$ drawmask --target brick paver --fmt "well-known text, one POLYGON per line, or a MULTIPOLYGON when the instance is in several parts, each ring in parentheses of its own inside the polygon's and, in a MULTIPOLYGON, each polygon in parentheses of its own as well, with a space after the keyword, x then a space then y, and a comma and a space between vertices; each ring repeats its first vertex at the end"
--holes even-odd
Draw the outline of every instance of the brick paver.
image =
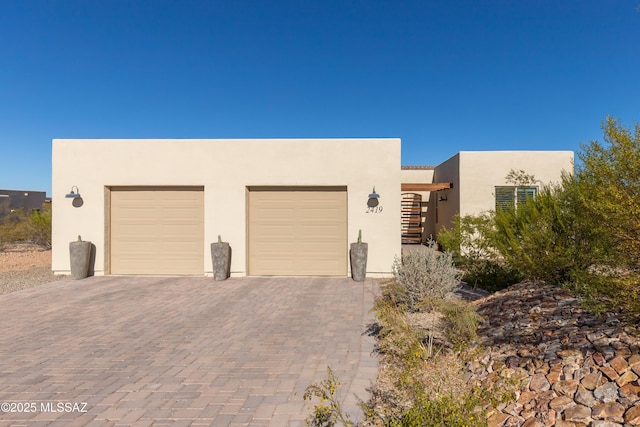
POLYGON ((325 378, 327 366, 331 366, 342 382, 345 406, 355 419, 361 417, 356 400, 368 398, 367 389, 375 379, 378 361, 373 353, 374 339, 365 332, 372 319, 370 312, 376 287, 373 281, 358 283, 349 279, 323 278, 232 278, 223 282, 214 282, 211 278, 139 277, 107 276, 74 281, 65 280, 0 296, 0 402, 8 402, 16 412, 0 411, 0 425, 155 426, 172 425, 247 426, 302 426, 312 406, 301 398, 306 387, 325 378))

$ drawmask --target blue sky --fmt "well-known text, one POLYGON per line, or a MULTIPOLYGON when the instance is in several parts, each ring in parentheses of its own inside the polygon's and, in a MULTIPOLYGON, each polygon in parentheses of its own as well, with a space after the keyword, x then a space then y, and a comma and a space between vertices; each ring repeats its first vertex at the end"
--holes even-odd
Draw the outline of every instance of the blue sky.
POLYGON ((640 119, 640 0, 460 0, 422 1, 187 0, 24 0, 0 2, 0 188, 51 191, 51 140, 55 138, 207 138, 402 137, 402 164, 409 165, 438 164, 460 150, 541 149, 578 150, 581 143, 602 139, 601 122, 610 114, 629 126, 640 119))

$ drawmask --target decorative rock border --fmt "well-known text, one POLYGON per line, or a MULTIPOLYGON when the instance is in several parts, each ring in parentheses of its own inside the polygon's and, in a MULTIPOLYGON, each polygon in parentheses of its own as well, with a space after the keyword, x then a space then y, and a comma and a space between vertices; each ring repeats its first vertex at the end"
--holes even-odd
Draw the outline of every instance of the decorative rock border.
POLYGON ((577 298, 564 289, 537 283, 522 283, 477 301, 478 311, 487 321, 479 330, 479 343, 484 350, 482 357, 467 364, 469 381, 489 386, 496 384, 499 379, 517 384, 516 401, 490 408, 489 427, 619 427, 640 426, 640 336, 636 329, 622 326, 616 314, 608 313, 601 319, 581 307, 577 298))

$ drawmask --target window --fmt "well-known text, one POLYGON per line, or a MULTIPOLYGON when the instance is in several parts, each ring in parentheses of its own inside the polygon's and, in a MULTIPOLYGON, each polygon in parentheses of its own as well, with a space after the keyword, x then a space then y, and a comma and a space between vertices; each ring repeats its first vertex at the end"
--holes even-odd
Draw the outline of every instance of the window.
POLYGON ((524 204, 527 200, 535 197, 537 193, 538 188, 529 186, 495 186, 495 207, 496 211, 500 210, 517 209, 517 206, 524 204))

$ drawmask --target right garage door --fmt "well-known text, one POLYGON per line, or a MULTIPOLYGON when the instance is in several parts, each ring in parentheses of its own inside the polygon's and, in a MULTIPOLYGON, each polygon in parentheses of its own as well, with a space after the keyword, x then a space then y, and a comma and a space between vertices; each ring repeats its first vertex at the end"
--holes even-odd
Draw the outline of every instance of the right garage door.
POLYGON ((250 187, 248 197, 248 270, 250 275, 323 276, 345 276, 347 272, 347 193, 345 187, 250 187))

